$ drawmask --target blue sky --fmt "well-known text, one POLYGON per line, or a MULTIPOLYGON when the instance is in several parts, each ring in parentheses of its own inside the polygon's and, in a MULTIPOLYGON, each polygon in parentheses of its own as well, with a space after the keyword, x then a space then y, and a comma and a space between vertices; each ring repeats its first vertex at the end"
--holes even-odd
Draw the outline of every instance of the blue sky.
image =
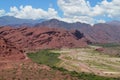
POLYGON ((41 8, 45 10, 47 10, 49 6, 50 8, 51 4, 55 9, 58 9, 57 2, 56 0, 4 0, 0 1, 0 9, 6 9, 4 10, 9 11, 10 7, 13 6, 20 7, 18 6, 24 5, 22 6, 30 5, 35 8, 41 8))
MULTIPOLYGON (((30 5, 34 7, 35 8, 41 8, 47 10, 49 6, 50 8, 51 4, 56 10, 60 11, 58 5, 57 4, 57 0, 2 0, 0 3, 0 9, 6 9, 4 10, 9 11, 10 7, 13 6, 20 7, 18 6, 24 5, 22 6, 30 5)), ((103 1, 101 0, 87 0, 90 1, 91 6, 95 6, 97 3, 103 1)), ((111 0, 109 0, 109 1, 110 1, 111 0)))
POLYGON ((78 21, 88 23, 94 23, 103 22, 111 20, 120 20, 120 13, 118 13, 120 10, 120 0, 1 0, 0 3, 0 16, 4 16, 7 15, 16 17, 21 18, 32 19, 49 18, 47 19, 56 18, 65 21, 72 22, 76 22, 78 21), (30 13, 29 16, 26 14, 30 13), (32 12, 34 13, 32 15, 31 11, 32 12), (22 8, 19 7, 22 6, 22 8))

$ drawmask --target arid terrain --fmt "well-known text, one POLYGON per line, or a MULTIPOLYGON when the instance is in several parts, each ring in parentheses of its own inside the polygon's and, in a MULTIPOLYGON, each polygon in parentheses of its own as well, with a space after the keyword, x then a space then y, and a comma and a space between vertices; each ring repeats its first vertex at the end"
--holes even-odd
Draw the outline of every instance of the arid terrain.
POLYGON ((0 80, 78 80, 78 79, 77 77, 73 77, 68 74, 65 74, 60 71, 51 69, 51 68, 45 65, 41 65, 40 63, 40 65, 35 63, 30 60, 20 60, 22 61, 18 61, 6 62, 7 65, 5 65, 9 67, 5 68, 5 67, 1 69, 0 67, 0 80))
POLYGON ((0 80, 120 80, 120 0, 0 0, 0 80))
POLYGON ((54 51, 59 53, 62 55, 59 57, 61 60, 60 64, 59 62, 57 66, 62 67, 71 71, 83 72, 94 73, 97 75, 105 76, 118 77, 116 76, 120 77, 120 58, 118 57, 114 57, 106 54, 100 53, 102 52, 95 51, 95 45, 93 48, 93 46, 91 47, 90 45, 90 48, 85 48, 69 49, 63 49, 59 51, 60 50, 56 51, 54 51))
MULTIPOLYGON (((94 32, 96 33, 91 32, 86 34, 86 30, 85 32, 83 31, 89 28, 82 29, 72 28, 74 29, 69 29, 62 27, 58 27, 62 22, 57 21, 58 25, 54 25, 55 20, 53 19, 50 23, 43 22, 43 23, 32 26, 32 27, 27 25, 25 26, 22 25, 18 27, 8 26, 1 26, 0 29, 0 80, 97 80, 95 79, 102 80, 119 80, 120 74, 120 52, 119 35, 117 39, 112 36, 108 36, 109 32, 108 32, 107 36, 106 33, 109 30, 100 32, 97 33, 97 28, 94 32), (96 35, 93 34, 100 34, 101 35, 100 36, 95 37, 96 35), (51 24, 52 25, 47 25, 49 24, 47 23, 51 24), (105 37, 106 34, 107 40, 105 37), (113 38, 112 40, 109 38, 113 38), (103 36, 101 36, 103 34, 104 34, 103 36)), ((118 36, 112 33, 112 34, 116 37, 118 36)), ((86 25, 87 27, 87 24, 83 24, 84 26, 86 25)), ((72 25, 74 24, 70 24, 68 25, 72 25)), ((81 25, 80 22, 79 25, 81 25)))
POLYGON ((43 64, 38 64, 33 61, 29 58, 28 59, 27 53, 31 52, 32 51, 34 52, 39 50, 42 49, 55 49, 67 47, 67 48, 78 47, 86 47, 87 45, 87 44, 86 40, 82 34, 78 31, 72 30, 74 31, 69 31, 62 29, 49 28, 45 27, 41 28, 30 28, 24 27, 20 28, 6 27, 1 27, 0 30, 0 80, 63 80, 61 79, 68 80, 78 80, 78 78, 77 77, 73 77, 69 74, 68 73, 64 73, 58 70, 55 70, 48 66, 43 64), (78 35, 79 33, 79 37, 78 35), (72 41, 69 41, 70 40, 72 41))

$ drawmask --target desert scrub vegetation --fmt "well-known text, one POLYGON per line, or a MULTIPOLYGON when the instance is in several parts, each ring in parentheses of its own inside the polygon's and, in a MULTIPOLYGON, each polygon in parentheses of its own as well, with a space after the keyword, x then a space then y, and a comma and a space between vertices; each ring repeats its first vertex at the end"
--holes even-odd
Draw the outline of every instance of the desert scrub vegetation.
POLYGON ((44 64, 50 66, 54 66, 61 60, 58 58, 60 55, 60 53, 50 52, 52 51, 46 50, 41 50, 35 53, 28 53, 28 57, 30 58, 35 62, 40 64, 44 64))
MULTIPOLYGON (((52 52, 49 50, 42 50, 40 51, 39 51, 35 53, 29 53, 28 56, 30 58, 35 62, 39 64, 44 64, 49 66, 54 70, 56 71, 57 70, 61 72, 62 72, 63 75, 69 74, 70 75, 73 77, 76 77, 80 80, 119 80, 119 78, 112 78, 95 75, 94 73, 86 73, 82 72, 70 71, 61 67, 57 67, 56 64, 58 64, 61 60, 57 57, 59 57, 61 53, 53 52, 52 52)), ((68 58, 67 58, 68 60, 70 59, 68 58)))
POLYGON ((93 44, 91 45, 100 46, 106 49, 104 52, 105 53, 109 54, 111 56, 120 57, 120 43, 108 43, 104 44, 93 44))
POLYGON ((109 77, 98 76, 92 73, 87 73, 81 72, 79 73, 75 71, 68 71, 68 70, 61 67, 57 67, 53 66, 52 68, 55 70, 58 70, 63 72, 63 74, 69 74, 74 77, 76 77, 81 80, 120 80, 120 78, 107 78, 109 77))

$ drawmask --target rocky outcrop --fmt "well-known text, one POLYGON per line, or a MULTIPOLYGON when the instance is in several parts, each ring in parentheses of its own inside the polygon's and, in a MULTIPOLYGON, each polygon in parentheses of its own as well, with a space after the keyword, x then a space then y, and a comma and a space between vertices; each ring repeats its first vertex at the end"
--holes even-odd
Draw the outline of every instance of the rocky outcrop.
POLYGON ((74 30, 71 31, 60 28, 56 28, 40 27, 22 27, 18 28, 6 27, 2 27, 0 30, 1 35, 5 37, 5 39, 9 40, 9 41, 13 42, 18 45, 25 50, 31 50, 48 49, 68 48, 85 47, 87 46, 87 44, 86 40, 83 35, 80 31, 74 30))
POLYGON ((13 44, 1 36, 0 37, 0 60, 20 60, 25 58, 25 56, 23 54, 23 50, 20 50, 19 47, 15 46, 15 44, 13 44))

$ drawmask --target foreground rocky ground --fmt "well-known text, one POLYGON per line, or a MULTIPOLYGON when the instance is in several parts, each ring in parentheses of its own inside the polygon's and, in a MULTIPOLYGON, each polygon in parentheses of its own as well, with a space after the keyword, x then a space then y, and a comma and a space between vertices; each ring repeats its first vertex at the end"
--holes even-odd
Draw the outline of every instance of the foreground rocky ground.
POLYGON ((16 60, 20 60, 25 59, 25 57, 23 53, 23 50, 18 46, 13 43, 12 43, 6 39, 4 37, 0 36, 0 61, 5 61, 9 60, 7 61, 16 60))
POLYGON ((65 74, 57 70, 54 70, 47 66, 43 65, 41 65, 34 63, 30 60, 23 60, 21 61, 16 61, 8 62, 4 62, 7 67, 1 68, 0 69, 0 80, 77 80, 79 79, 75 77, 71 77, 69 74, 65 74))

